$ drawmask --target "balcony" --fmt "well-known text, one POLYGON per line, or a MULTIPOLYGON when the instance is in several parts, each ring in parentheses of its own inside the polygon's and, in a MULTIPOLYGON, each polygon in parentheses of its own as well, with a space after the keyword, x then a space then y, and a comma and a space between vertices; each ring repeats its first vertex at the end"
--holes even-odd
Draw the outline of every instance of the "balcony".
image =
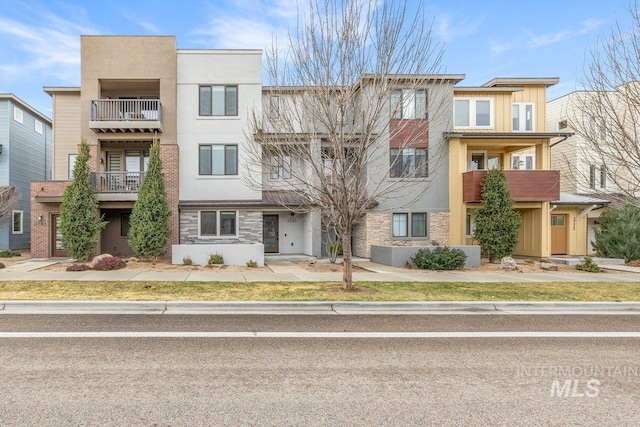
POLYGON ((162 109, 159 99, 97 99, 91 101, 91 106, 89 127, 96 133, 117 132, 143 133, 148 132, 162 132, 162 109))
MULTIPOLYGON (((509 170, 504 172, 511 196, 515 202, 538 202, 559 200, 560 194, 560 172, 551 170, 509 170)), ((463 173, 463 202, 467 203, 478 202, 482 201, 482 195, 481 184, 487 173, 485 169, 463 173)))
POLYGON ((98 193, 107 193, 130 194, 138 193, 141 184, 144 179, 145 173, 143 172, 94 172, 90 175, 98 193))

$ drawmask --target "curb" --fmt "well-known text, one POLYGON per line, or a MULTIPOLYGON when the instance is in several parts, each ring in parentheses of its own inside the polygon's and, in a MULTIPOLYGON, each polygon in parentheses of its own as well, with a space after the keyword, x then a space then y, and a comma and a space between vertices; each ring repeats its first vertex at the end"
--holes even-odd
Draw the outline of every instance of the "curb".
POLYGON ((237 314, 290 315, 426 315, 449 314, 499 314, 503 315, 572 314, 593 314, 640 315, 640 302, 529 302, 525 301, 503 302, 480 301, 476 302, 292 302, 261 302, 257 301, 245 302, 241 301, 219 302, 188 301, 8 301, 0 301, 0 314, 184 314, 195 315, 200 314, 223 315, 237 314))

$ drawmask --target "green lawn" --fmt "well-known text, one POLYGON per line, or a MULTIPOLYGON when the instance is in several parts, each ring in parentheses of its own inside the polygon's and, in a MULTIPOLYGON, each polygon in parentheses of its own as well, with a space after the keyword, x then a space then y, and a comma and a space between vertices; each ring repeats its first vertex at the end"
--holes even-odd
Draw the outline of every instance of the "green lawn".
POLYGON ((278 282, 248 283, 201 282, 99 282, 65 281, 0 281, 0 300, 190 300, 213 301, 477 301, 486 300, 505 301, 524 300, 547 301, 640 301, 640 283, 619 282, 611 283, 596 282, 590 283, 558 282, 552 283, 461 283, 439 282, 428 283, 408 282, 358 282, 354 292, 346 292, 340 289, 340 283, 278 282))

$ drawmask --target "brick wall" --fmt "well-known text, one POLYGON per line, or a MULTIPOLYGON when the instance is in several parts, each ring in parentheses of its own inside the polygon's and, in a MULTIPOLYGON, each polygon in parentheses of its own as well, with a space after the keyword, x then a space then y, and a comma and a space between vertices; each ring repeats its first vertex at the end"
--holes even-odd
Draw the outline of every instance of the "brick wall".
POLYGON ((60 202, 36 202, 35 197, 62 197, 64 191, 71 181, 49 181, 45 182, 39 181, 34 181, 31 185, 31 256, 34 258, 46 258, 50 257, 50 253, 51 245, 50 241, 51 219, 52 214, 59 214, 60 210, 60 202), (42 215, 42 221, 37 219, 42 215))
POLYGON ((171 253, 172 245, 178 244, 180 237, 180 216, 178 204, 179 202, 179 148, 177 144, 160 144, 160 156, 163 166, 163 171, 168 205, 171 212, 169 223, 170 234, 165 257, 171 260, 171 253))

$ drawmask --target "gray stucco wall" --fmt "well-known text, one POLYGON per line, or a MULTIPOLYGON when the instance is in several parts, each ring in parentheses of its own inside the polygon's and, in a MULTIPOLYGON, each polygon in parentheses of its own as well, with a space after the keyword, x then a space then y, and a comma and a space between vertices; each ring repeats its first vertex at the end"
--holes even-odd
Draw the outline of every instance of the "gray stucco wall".
MULTIPOLYGON (((408 261, 414 267, 416 266, 411 260, 419 250, 425 248, 434 250, 435 246, 410 247, 400 246, 381 246, 371 245, 371 261, 373 262, 399 268, 404 267, 408 261)), ((467 256, 465 263, 465 267, 480 266, 480 245, 464 245, 462 246, 449 246, 450 248, 463 250, 467 256)))

